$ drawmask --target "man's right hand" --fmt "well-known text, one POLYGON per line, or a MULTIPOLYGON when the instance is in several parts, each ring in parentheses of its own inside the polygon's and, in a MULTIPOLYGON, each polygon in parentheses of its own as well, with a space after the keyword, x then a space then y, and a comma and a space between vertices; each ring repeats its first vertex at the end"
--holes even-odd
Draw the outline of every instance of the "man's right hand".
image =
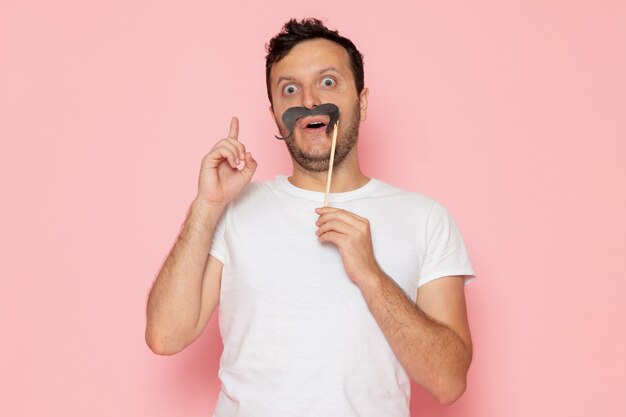
POLYGON ((251 155, 238 140, 238 120, 233 116, 228 137, 217 142, 213 148, 203 159, 199 177, 198 194, 190 209, 179 236, 151 289, 147 305, 147 317, 145 337, 148 345, 156 354, 173 354, 182 350, 196 339, 201 333, 219 302, 222 269, 223 265, 218 259, 209 255, 215 229, 223 209, 251 180, 257 165, 251 155), (242 160, 245 164, 241 170, 236 167, 242 160))
POLYGON ((199 177, 198 194, 196 200, 211 204, 226 205, 250 182, 258 164, 252 157, 250 152, 246 152, 245 147, 238 139, 239 123, 237 117, 232 117, 228 137, 217 142, 210 152, 203 158, 199 177), (241 170, 237 168, 241 161, 245 162, 241 170))

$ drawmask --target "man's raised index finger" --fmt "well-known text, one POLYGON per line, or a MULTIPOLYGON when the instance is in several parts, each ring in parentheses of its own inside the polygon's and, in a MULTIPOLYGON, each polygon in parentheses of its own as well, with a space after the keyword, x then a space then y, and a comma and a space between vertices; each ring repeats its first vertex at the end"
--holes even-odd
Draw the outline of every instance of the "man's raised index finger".
POLYGON ((228 138, 236 140, 238 140, 239 125, 238 118, 234 115, 231 119, 230 128, 228 136, 228 138))

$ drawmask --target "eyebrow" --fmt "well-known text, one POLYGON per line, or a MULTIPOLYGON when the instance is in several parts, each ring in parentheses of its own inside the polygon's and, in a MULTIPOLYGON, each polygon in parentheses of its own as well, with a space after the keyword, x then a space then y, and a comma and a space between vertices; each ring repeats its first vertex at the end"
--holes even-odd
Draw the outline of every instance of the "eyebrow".
POLYGON ((279 77, 276 83, 276 87, 277 86, 283 81, 295 81, 295 78, 288 76, 282 76, 280 77, 279 77))
POLYGON ((329 71, 339 72, 335 67, 331 66, 324 69, 320 70, 318 74, 322 74, 329 71))
MULTIPOLYGON (((296 81, 298 80, 294 77, 290 76, 280 76, 276 82, 276 86, 278 86, 281 82, 286 81, 296 81)), ((331 71, 338 72, 339 72, 335 67, 331 66, 318 71, 318 75, 331 71)))

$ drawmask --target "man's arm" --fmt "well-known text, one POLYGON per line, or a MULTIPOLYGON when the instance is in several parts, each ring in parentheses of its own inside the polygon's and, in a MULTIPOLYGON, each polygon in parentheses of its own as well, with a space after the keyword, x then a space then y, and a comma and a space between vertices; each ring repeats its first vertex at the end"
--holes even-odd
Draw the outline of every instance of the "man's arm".
POLYGON ((145 335, 146 343, 156 354, 174 354, 185 348, 200 335, 218 303, 222 269, 222 263, 209 254, 215 231, 220 217, 225 207, 250 181, 257 166, 256 162, 245 148, 238 140, 238 119, 233 116, 228 137, 219 141, 203 159, 200 171, 197 196, 192 204, 185 222, 175 244, 160 271, 150 293, 147 305, 147 319, 145 335), (237 168, 241 162, 245 163, 242 169, 237 168))
POLYGON ((199 336, 218 303, 221 278, 221 262, 208 255, 216 226, 222 211, 219 207, 210 206, 196 200, 192 204, 179 236, 156 279, 151 290, 147 305, 146 342, 153 352, 164 355, 175 354, 190 344, 199 336))
POLYGON ((411 378, 428 391, 442 404, 451 404, 465 391, 466 377, 472 359, 472 346, 465 305, 463 278, 454 276, 436 279, 422 286, 418 292, 417 304, 413 303, 396 283, 381 270, 374 257, 368 220, 350 212, 330 207, 316 210, 319 215, 317 235, 321 241, 331 242, 337 246, 348 276, 358 285, 373 315, 399 360, 411 378))
POLYGON ((428 391, 442 404, 451 404, 464 393, 466 385, 466 377, 472 358, 472 346, 465 307, 464 288, 464 278, 457 276, 443 277, 432 281, 421 287, 418 294, 418 305, 414 304, 397 284, 381 271, 362 281, 360 288, 373 315, 399 360, 411 378, 428 391))

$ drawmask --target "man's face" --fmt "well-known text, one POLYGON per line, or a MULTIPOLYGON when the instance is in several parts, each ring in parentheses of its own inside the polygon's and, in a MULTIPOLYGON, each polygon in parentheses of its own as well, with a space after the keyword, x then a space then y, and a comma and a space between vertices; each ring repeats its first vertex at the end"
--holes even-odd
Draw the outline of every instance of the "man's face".
MULTIPOLYGON (((335 166, 339 164, 352 150, 357 142, 359 123, 366 118, 368 92, 365 87, 359 97, 356 91, 355 82, 350 66, 350 59, 346 50, 334 42, 324 39, 314 39, 299 43, 282 59, 271 67, 270 78, 273 106, 270 110, 282 135, 286 137, 289 133, 282 120, 282 115, 288 108, 302 106, 311 109, 323 103, 335 103, 340 109, 339 129, 335 155, 335 166)), ((293 133, 285 142, 292 157, 300 166, 311 171, 323 171, 328 170, 332 137, 332 133, 326 133, 326 126, 316 127, 315 122, 321 121, 327 125, 329 116, 314 116, 296 120, 293 133)))

